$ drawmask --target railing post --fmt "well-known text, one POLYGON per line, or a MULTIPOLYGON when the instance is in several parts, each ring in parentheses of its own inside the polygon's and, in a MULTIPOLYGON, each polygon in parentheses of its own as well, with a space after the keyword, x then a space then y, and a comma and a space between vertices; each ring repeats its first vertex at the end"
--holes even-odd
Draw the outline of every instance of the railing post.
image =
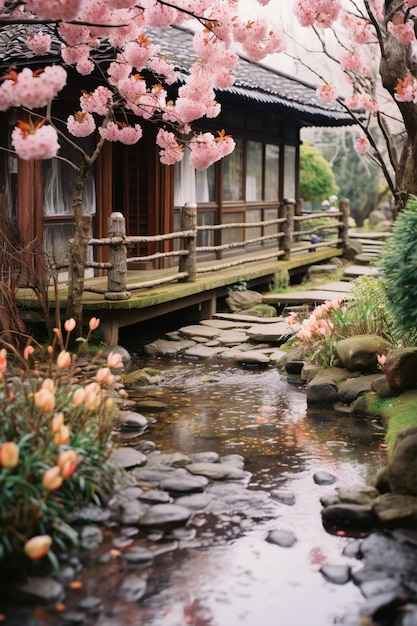
POLYGON ((196 278, 196 247, 197 225, 197 205, 194 203, 187 203, 181 208, 180 229, 182 231, 193 231, 195 234, 189 237, 184 237, 182 241, 182 247, 189 252, 187 256, 181 256, 179 260, 179 272, 188 272, 188 277, 182 280, 185 282, 195 282, 196 278))
POLYGON ((293 240, 294 226, 294 201, 284 199, 283 204, 283 211, 285 219, 284 226, 284 232, 283 247, 285 254, 285 259, 289 259, 291 255, 291 245, 293 240))
POLYGON ((342 240, 340 246, 345 250, 347 249, 349 236, 348 237, 349 228, 350 208, 350 204, 349 199, 345 198, 341 198, 339 204, 339 209, 342 214, 341 219, 341 224, 339 227, 338 238, 342 240))
POLYGON ((110 244, 109 249, 109 261, 113 267, 108 272, 108 284, 107 291, 104 295, 105 299, 110 300, 125 300, 130 298, 131 294, 126 290, 127 278, 127 249, 124 242, 126 234, 125 219, 122 213, 118 212, 113 212, 108 219, 108 236, 111 238, 115 237, 122 238, 123 242, 115 244, 110 244))

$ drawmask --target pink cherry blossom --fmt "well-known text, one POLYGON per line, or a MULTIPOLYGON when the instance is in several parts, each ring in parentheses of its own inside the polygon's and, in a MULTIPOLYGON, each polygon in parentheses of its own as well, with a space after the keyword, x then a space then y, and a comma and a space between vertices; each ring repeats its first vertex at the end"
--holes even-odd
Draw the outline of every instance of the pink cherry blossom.
POLYGON ((358 109, 361 107, 361 99, 359 95, 355 93, 346 98, 345 102, 347 107, 348 107, 353 110, 358 109))
POLYGON ((78 137, 85 137, 90 135, 94 132, 96 128, 96 124, 93 116, 89 113, 80 111, 72 115, 70 115, 67 120, 67 129, 73 136, 78 137))
POLYGON ((340 0, 296 0, 295 7, 295 13, 299 21, 302 26, 310 26, 314 25, 325 28, 329 27, 337 18, 341 9, 341 4, 340 0))
POLYGON ((338 97, 338 93, 336 87, 331 84, 325 84, 317 88, 316 93, 318 98, 323 102, 328 103, 334 101, 338 97))
POLYGON ((340 58, 340 62, 343 69, 348 71, 352 71, 358 73, 362 73, 364 65, 362 58, 357 50, 353 49, 353 50, 343 52, 340 58))
POLYGON ((409 74, 403 81, 400 77, 397 80, 397 85, 395 88, 395 97, 397 101, 402 102, 417 102, 417 79, 409 74))
POLYGON ((201 133, 192 139, 189 144, 190 152, 189 160, 190 164, 198 170, 205 169, 215 162, 231 153, 235 147, 235 143, 232 138, 219 132, 219 137, 214 137, 210 132, 205 133, 201 133))
POLYGON ((13 147, 19 157, 24 160, 37 160, 50 159, 56 156, 59 149, 58 137, 56 129, 50 125, 43 125, 42 127, 34 129, 30 132, 19 127, 14 128, 11 138, 13 147))
POLYGON ((362 137, 355 140, 354 144, 354 148, 355 150, 358 154, 365 154, 370 151, 371 145, 369 141, 366 137, 362 137))
POLYGON ((398 39, 401 44, 406 45, 416 40, 414 29, 414 21, 410 20, 404 23, 396 24, 391 23, 393 22, 388 22, 388 29, 391 34, 398 39))
POLYGON ((140 125, 136 124, 133 126, 120 125, 113 122, 109 122, 106 127, 99 128, 99 132, 102 137, 108 141, 119 141, 124 144, 131 145, 137 142, 142 136, 143 131, 140 125))
POLYGON ((173 133, 162 128, 160 128, 156 137, 156 142, 159 147, 162 148, 159 154, 161 163, 167 165, 171 165, 182 160, 184 154, 183 147, 177 140, 173 133))
POLYGON ((25 5, 25 9, 35 14, 41 19, 48 20, 54 20, 71 21, 76 19, 80 10, 82 4, 82 0, 26 0, 25 5))
POLYGON ((32 35, 28 36, 26 42, 29 48, 36 54, 41 55, 46 53, 50 51, 51 43, 52 40, 50 34, 37 33, 32 35))
POLYGON ((84 112, 93 113, 103 116, 107 115, 109 111, 109 107, 112 100, 113 94, 111 90, 104 86, 100 86, 90 93, 84 92, 80 99, 80 103, 81 107, 84 112))

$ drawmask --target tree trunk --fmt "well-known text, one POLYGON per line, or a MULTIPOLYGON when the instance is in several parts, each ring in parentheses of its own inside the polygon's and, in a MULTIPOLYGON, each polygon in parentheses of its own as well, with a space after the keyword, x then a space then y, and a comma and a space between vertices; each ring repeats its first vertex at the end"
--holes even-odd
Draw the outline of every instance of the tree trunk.
POLYGON ((68 294, 66 313, 66 319, 73 318, 77 321, 75 334, 82 335, 82 296, 84 291, 85 267, 87 258, 88 240, 91 236, 91 216, 82 214, 82 203, 85 181, 89 168, 87 164, 83 164, 80 168, 78 177, 74 188, 73 203, 73 212, 75 220, 75 232, 73 240, 70 246, 69 259, 68 294))

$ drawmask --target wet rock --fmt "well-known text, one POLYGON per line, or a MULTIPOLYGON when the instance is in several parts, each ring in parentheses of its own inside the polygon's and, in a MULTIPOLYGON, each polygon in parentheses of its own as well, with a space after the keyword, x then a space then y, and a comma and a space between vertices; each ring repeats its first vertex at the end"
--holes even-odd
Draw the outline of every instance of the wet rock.
POLYGON ((350 579, 350 570, 349 566, 341 565, 324 565, 319 569, 325 579, 334 584, 346 584, 350 579))
POLYGON ((132 472, 133 477, 140 482, 151 483, 156 483, 157 485, 163 480, 164 480, 174 472, 177 470, 169 466, 161 465, 154 465, 150 467, 146 466, 146 467, 135 468, 132 472))
POLYGON ((326 507, 341 503, 340 502, 340 500, 337 494, 331 494, 329 495, 325 495, 320 498, 320 502, 324 508, 325 507, 326 507))
POLYGON ((312 363, 304 363, 303 367, 300 373, 300 378, 307 383, 311 382, 316 375, 317 375, 320 370, 320 367, 312 363))
POLYGON ((386 398, 390 397, 394 395, 394 391, 389 385, 387 379, 385 375, 381 375, 374 380, 371 386, 373 392, 380 398, 386 398))
POLYGON ((403 391, 417 388, 417 347, 410 348, 399 348, 391 351, 387 354, 384 366, 384 371, 388 384, 391 389, 403 391))
POLYGON ((3 585, 2 596, 7 598, 7 600, 21 604, 26 604, 51 605, 62 600, 64 596, 64 589, 61 583, 49 577, 30 577, 26 581, 13 584, 6 587, 6 589, 3 585))
POLYGON ((319 404, 323 405, 334 404, 339 400, 338 387, 341 382, 352 376, 352 373, 347 370, 342 368, 331 367, 319 371, 307 385, 307 404, 319 404))
POLYGON ((295 535, 291 532, 282 530, 273 530, 268 533, 266 540, 270 543, 272 543, 281 547, 292 547, 296 543, 297 539, 295 535))
POLYGON ((176 498, 176 504, 183 506, 187 508, 192 511, 201 511, 206 509, 211 503, 214 499, 213 495, 205 493, 198 493, 196 494, 188 495, 176 498))
POLYGON ((174 504, 160 504, 152 507, 140 518, 139 523, 140 526, 149 529, 154 528, 163 530, 167 530, 181 526, 187 523, 191 516, 190 510, 185 507, 174 504))
POLYGON ((388 528, 406 526, 416 528, 417 524, 417 497, 386 493, 377 498, 373 505, 373 510, 382 525, 388 528))
POLYGON ((190 463, 191 459, 189 455, 179 452, 165 453, 161 453, 157 451, 148 455, 149 463, 150 467, 155 464, 169 466, 175 468, 180 468, 184 467, 190 463))
POLYGON ((345 504, 341 503, 326 507, 321 512, 324 525, 331 527, 345 528, 349 527, 363 529, 367 529, 376 525, 377 519, 370 505, 366 505, 345 504))
POLYGON ((185 468, 192 474, 199 474, 215 480, 241 480, 247 477, 247 473, 240 468, 230 463, 192 463, 185 468))
POLYGON ((247 365, 268 365, 270 362, 270 358, 266 355, 258 350, 249 350, 242 352, 237 352, 234 357, 234 359, 238 364, 247 365))
POLYGON ((205 358, 212 358, 216 356, 224 350, 224 346, 212 347, 208 347, 204 345, 196 346, 192 348, 188 349, 183 354, 188 357, 205 358))
POLYGON ((119 429, 123 432, 129 432, 134 431, 135 433, 139 433, 143 432, 148 425, 148 421, 146 417, 139 413, 131 411, 120 411, 118 416, 119 422, 119 429))
POLYGON ((200 452, 194 453, 190 455, 191 457, 192 462, 196 463, 203 462, 211 463, 215 463, 219 461, 219 454, 216 452, 211 451, 208 451, 204 452, 200 452))
POLYGON ((336 342, 335 347, 338 356, 343 364, 344 367, 351 371, 356 371, 365 372, 376 368, 378 364, 377 355, 387 354, 390 344, 380 336, 376 335, 358 335, 336 342))
POLYGON ((291 375, 301 376, 301 373, 304 367, 304 361, 290 361, 286 363, 285 368, 286 372, 291 375))
POLYGON ((76 626, 81 624, 85 621, 86 617, 85 613, 81 611, 70 610, 64 612, 61 617, 62 622, 60 623, 71 626, 73 625, 76 626))
POLYGON ((89 616, 96 616, 101 613, 104 607, 102 600, 98 597, 94 596, 88 596, 79 601, 78 608, 89 616))
POLYGON ((155 442, 145 440, 147 441, 142 441, 136 445, 135 446, 134 448, 144 454, 148 454, 156 450, 156 446, 155 442))
POLYGON ((391 536, 378 533, 373 533, 362 540, 361 549, 362 556, 367 566, 387 572, 395 572, 405 580, 411 581, 415 581, 417 576, 415 551, 414 553, 407 544, 402 544, 397 541, 391 536))
POLYGON ((95 505, 90 504, 75 511, 70 517, 71 520, 76 521, 83 523, 92 522, 98 523, 107 521, 111 515, 109 510, 95 505))
POLYGON ((365 394, 372 390, 372 383, 380 378, 380 374, 374 374, 372 375, 365 375, 348 380, 342 383, 339 387, 339 399, 343 402, 347 404, 352 402, 361 395, 365 394))
POLYGON ((202 492, 208 483, 208 479, 204 476, 191 476, 175 476, 165 480, 160 483, 160 488, 172 494, 180 494, 198 492, 202 492))
POLYGON ((168 408, 166 403, 159 400, 153 399, 146 399, 136 398, 136 404, 138 408, 152 412, 156 412, 164 410, 168 408))
POLYGON ((165 491, 161 491, 160 489, 150 489, 143 492, 139 499, 143 502, 150 504, 158 504, 169 503, 171 500, 170 494, 165 491))
POLYGON ((226 300, 226 302, 230 310, 234 312, 238 312, 252 308, 262 304, 263 299, 262 294, 255 291, 249 290, 242 291, 231 291, 229 295, 226 300))
POLYGON ((326 485, 333 484, 337 481, 337 477, 334 475, 326 471, 322 470, 323 471, 318 471, 314 473, 313 478, 314 482, 319 485, 326 485))
POLYGON ((81 529, 80 536, 80 544, 82 548, 88 550, 92 550, 98 547, 102 543, 103 539, 103 533, 101 529, 97 526, 87 526, 81 529))
POLYGON ((131 564, 150 564, 153 560, 154 556, 152 552, 147 548, 143 546, 132 546, 123 552, 121 558, 127 562, 131 564))
POLYGON ((372 504, 379 495, 379 492, 373 487, 364 487, 366 488, 355 490, 350 490, 343 488, 336 488, 337 493, 340 501, 346 503, 359 504, 364 505, 372 504))
POLYGON ((147 457, 139 451, 129 447, 120 447, 122 448, 117 448, 112 451, 110 456, 109 461, 118 467, 125 469, 130 469, 146 465, 148 461, 147 457))
POLYGON ((394 578, 390 578, 382 578, 371 580, 367 580, 363 581, 360 585, 360 589, 365 598, 369 598, 383 594, 394 592, 399 593, 402 591, 402 587, 398 580, 394 578))
POLYGON ((242 455, 236 454, 229 454, 221 457, 220 460, 221 463, 228 463, 240 468, 243 468, 245 464, 245 459, 242 455))
POLYGON ((392 492, 400 494, 417 496, 417 426, 413 426, 402 430, 398 433, 394 447, 388 463, 386 476, 392 492))
POLYGON ((292 506, 295 504, 296 500, 295 494, 284 489, 276 489, 271 491, 271 497, 283 504, 290 506, 292 506))
POLYGON ((144 503, 141 503, 137 500, 133 500, 127 501, 123 500, 119 501, 117 509, 118 514, 117 516, 120 523, 124 525, 129 525, 136 524, 140 518, 148 508, 144 503))
POLYGON ((119 589, 119 597, 127 602, 136 602, 144 595, 146 591, 147 583, 145 578, 133 574, 125 577, 119 589))
POLYGON ((175 356, 183 352, 187 349, 195 345, 194 341, 190 339, 186 340, 185 339, 175 340, 171 340, 159 339, 144 346, 144 352, 149 356, 155 356, 159 355, 164 356, 175 356))

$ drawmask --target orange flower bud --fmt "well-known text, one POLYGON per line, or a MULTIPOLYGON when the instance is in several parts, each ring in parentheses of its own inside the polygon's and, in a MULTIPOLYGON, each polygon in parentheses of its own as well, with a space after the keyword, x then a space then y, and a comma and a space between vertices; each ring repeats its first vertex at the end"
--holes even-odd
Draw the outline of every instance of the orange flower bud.
POLYGON ((49 491, 54 491, 60 488, 63 482, 63 479, 61 473, 61 468, 57 465, 48 469, 43 476, 42 480, 42 484, 45 489, 49 491))
POLYGON ((83 387, 78 387, 74 392, 73 394, 72 401, 73 406, 79 407, 84 403, 85 399, 85 391, 83 387))
POLYGON ((51 378, 47 378, 43 380, 43 381, 40 388, 43 389, 47 389, 50 393, 54 393, 55 391, 55 387, 54 382, 51 378))
POLYGON ((59 467, 61 468, 61 472, 64 479, 68 479, 74 472, 77 466, 78 462, 78 457, 76 451, 71 449, 72 450, 67 450, 59 454, 57 462, 59 467))
POLYGON ((72 360, 71 355, 68 351, 62 350, 59 354, 57 358, 56 364, 59 370, 60 369, 64 369, 70 367, 72 360))
POLYGON ((48 390, 44 388, 40 388, 34 395, 34 399, 35 405, 39 408, 43 409, 45 412, 49 412, 53 410, 55 406, 55 396, 48 390))
POLYGON ((97 329, 100 323, 100 319, 95 317, 92 317, 89 321, 89 327, 90 331, 97 329))
POLYGON ((76 320, 73 318, 69 318, 71 319, 66 320, 64 324, 64 327, 67 332, 71 332, 76 326, 76 320))
POLYGON ((12 469, 18 465, 19 459, 19 449, 17 445, 13 442, 6 442, 0 446, 0 464, 3 468, 12 469))
POLYGON ((46 555, 49 550, 52 543, 52 538, 48 535, 39 535, 33 537, 26 542, 24 546, 24 551, 29 558, 33 560, 37 560, 42 558, 46 555))
POLYGON ((0 350, 0 374, 5 373, 7 369, 7 352, 4 348, 0 350))
POLYGON ((55 434, 54 439, 54 441, 55 445, 59 446, 60 445, 64 445, 69 442, 70 436, 70 430, 68 426, 64 425, 63 424, 55 434))
POLYGON ((34 353, 34 349, 33 346, 29 345, 25 347, 23 352, 23 356, 25 360, 28 360, 30 356, 34 353))
POLYGON ((53 416, 51 424, 51 431, 55 433, 59 431, 64 424, 64 416, 62 412, 60 412, 53 416))
POLYGON ((103 367, 98 370, 96 374, 96 378, 97 382, 102 383, 108 386, 110 386, 115 382, 115 378, 111 373, 110 369, 106 367, 103 367))

